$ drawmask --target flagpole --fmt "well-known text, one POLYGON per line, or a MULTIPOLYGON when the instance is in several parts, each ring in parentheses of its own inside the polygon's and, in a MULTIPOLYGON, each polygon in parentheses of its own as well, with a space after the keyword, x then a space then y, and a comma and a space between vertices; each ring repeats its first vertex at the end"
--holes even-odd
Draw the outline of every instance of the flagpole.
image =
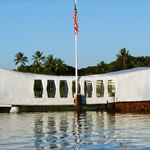
POLYGON ((77 0, 75 0, 75 4, 77 8, 77 0))
POLYGON ((78 39, 76 34, 75 37, 75 71, 76 85, 76 97, 78 93, 78 46, 77 48, 78 44, 78 40, 77 42, 78 39))
POLYGON ((74 101, 77 109, 77 113, 80 114, 82 110, 82 102, 81 95, 79 95, 78 90, 78 29, 77 14, 77 0, 75 0, 75 5, 74 14, 73 19, 74 17, 74 22, 75 36, 75 78, 76 82, 75 80, 76 84, 75 82, 76 88, 75 99, 74 101))
MULTIPOLYGON (((75 71, 76 85, 76 97, 78 94, 78 34, 75 34, 75 71)), ((75 5, 77 9, 77 0, 75 0, 75 5)))

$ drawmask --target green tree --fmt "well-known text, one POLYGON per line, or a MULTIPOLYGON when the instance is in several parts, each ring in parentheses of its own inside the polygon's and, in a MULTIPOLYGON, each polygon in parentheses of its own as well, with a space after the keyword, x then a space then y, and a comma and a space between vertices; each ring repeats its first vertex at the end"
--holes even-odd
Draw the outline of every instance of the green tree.
POLYGON ((53 55, 48 55, 46 58, 44 65, 44 72, 47 73, 54 74, 55 62, 55 58, 54 60, 53 55))
POLYGON ((45 58, 45 56, 43 56, 43 52, 38 51, 37 50, 33 56, 32 54, 32 60, 34 60, 32 67, 33 67, 34 71, 34 72, 39 73, 40 73, 40 72, 42 68, 42 62, 44 62, 45 58))
POLYGON ((19 52, 15 55, 14 63, 15 61, 15 65, 16 65, 20 63, 23 67, 27 61, 28 63, 28 58, 26 56, 25 57, 23 53, 19 52))
POLYGON ((67 70, 68 72, 68 68, 66 64, 63 63, 65 62, 60 59, 55 58, 57 59, 53 60, 55 61, 55 70, 58 75, 62 75, 66 73, 67 70))
POLYGON ((43 52, 37 51, 36 51, 34 55, 31 56, 33 57, 32 60, 34 60, 34 64, 38 64, 41 65, 42 63, 43 61, 44 63, 45 57, 46 56, 42 56, 43 54, 43 52))
POLYGON ((16 69, 19 71, 25 71, 26 70, 26 66, 25 65, 27 61, 28 63, 28 58, 25 56, 24 55, 22 52, 18 52, 15 56, 15 59, 13 61, 15 62, 15 66, 16 65, 20 63, 21 65, 16 69))
POLYGON ((119 54, 117 54, 117 60, 121 65, 122 68, 120 69, 127 69, 127 66, 128 58, 130 55, 129 54, 129 50, 126 50, 126 48, 124 48, 120 50, 119 54))
POLYGON ((145 66, 150 67, 150 57, 148 56, 146 56, 145 59, 144 64, 145 62, 145 66))
POLYGON ((101 62, 97 64, 97 68, 98 68, 97 72, 99 73, 103 73, 107 72, 107 64, 103 61, 101 61, 101 62))

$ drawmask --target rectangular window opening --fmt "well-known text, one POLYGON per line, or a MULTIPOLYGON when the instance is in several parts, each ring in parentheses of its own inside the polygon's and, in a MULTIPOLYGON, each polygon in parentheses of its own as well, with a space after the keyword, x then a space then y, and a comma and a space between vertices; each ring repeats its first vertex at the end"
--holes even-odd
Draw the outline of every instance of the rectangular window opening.
POLYGON ((56 88, 54 80, 48 80, 47 83, 47 94, 48 98, 55 98, 56 88))
POLYGON ((43 88, 42 81, 40 80, 34 80, 34 85, 33 90, 34 88, 34 94, 35 98, 42 98, 43 92, 43 88))
POLYGON ((84 82, 84 91, 85 95, 87 98, 91 98, 92 96, 93 87, 92 86, 92 82, 87 80, 85 81, 84 82))
POLYGON ((68 96, 68 84, 66 80, 60 80, 60 88, 59 89, 60 93, 60 97, 63 98, 67 98, 68 96))
POLYGON ((108 80, 108 96, 111 97, 115 97, 116 88, 115 85, 115 81, 113 80, 108 80))
POLYGON ((104 84, 103 80, 97 80, 96 83, 96 93, 97 97, 104 97, 104 84))

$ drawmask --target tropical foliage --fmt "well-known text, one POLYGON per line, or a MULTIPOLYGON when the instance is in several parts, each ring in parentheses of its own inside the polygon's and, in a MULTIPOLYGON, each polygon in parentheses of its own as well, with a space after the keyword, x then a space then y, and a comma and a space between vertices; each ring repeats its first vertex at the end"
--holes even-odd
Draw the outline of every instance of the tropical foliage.
POLYGON ((17 69, 17 71, 26 72, 36 73, 43 74, 60 75, 73 75, 74 73, 74 68, 70 66, 67 66, 64 62, 64 61, 59 58, 54 58, 53 55, 48 55, 47 57, 43 56, 43 52, 37 51, 32 56, 33 63, 29 66, 25 66, 25 62, 28 62, 28 58, 22 53, 20 52, 15 55, 15 57, 14 61, 16 65, 19 63, 21 63, 21 67, 20 65, 17 69))
MULTIPOLYGON (((17 71, 27 72, 43 74, 54 75, 73 75, 75 74, 75 70, 74 67, 70 66, 65 64, 64 61, 59 58, 53 58, 55 57, 51 54, 47 56, 48 57, 43 56, 43 52, 38 51, 37 50, 33 56, 32 54, 32 58, 33 62, 30 66, 25 65, 28 60, 28 59, 24 54, 20 52, 15 55, 15 57, 14 61, 16 65, 20 64, 20 65, 17 69, 17 71)), ((95 66, 84 68, 78 70, 79 75, 85 75, 100 74, 109 72, 122 70, 125 69, 129 69, 139 67, 150 67, 150 57, 148 56, 140 56, 136 57, 132 56, 126 48, 122 48, 116 56, 116 60, 108 64, 102 60, 95 66)))
POLYGON ((25 66, 26 62, 28 62, 28 58, 25 56, 24 55, 22 52, 18 52, 15 56, 14 63, 15 61, 15 65, 22 64, 18 67, 18 71, 25 71, 26 67, 25 66))
POLYGON ((20 63, 20 64, 24 66, 27 61, 28 63, 28 58, 26 56, 25 57, 23 53, 19 52, 15 55, 15 57, 14 61, 16 65, 20 63))

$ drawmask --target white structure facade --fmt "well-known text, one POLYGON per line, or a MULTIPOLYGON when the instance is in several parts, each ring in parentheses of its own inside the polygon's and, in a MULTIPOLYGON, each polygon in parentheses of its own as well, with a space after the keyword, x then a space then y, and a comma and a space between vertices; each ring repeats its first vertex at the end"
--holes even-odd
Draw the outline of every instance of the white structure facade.
MULTIPOLYGON (((59 76, 43 75, 27 73, 23 73, 19 72, 0 69, 0 106, 5 105, 44 105, 42 106, 49 105, 74 105, 74 92, 75 86, 74 87, 75 76, 59 76)), ((80 91, 79 91, 82 97, 82 104, 103 104, 119 102, 142 101, 150 101, 150 68, 145 67, 143 68, 138 68, 115 72, 99 75, 85 76, 79 77, 79 81, 80 91)))

